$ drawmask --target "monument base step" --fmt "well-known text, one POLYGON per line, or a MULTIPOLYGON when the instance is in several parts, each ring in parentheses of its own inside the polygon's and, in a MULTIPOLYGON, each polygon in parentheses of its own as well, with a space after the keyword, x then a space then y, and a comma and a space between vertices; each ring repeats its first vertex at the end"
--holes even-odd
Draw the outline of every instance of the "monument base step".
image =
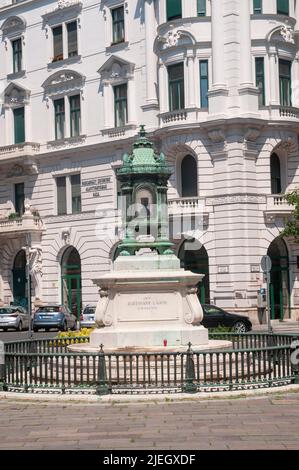
POLYGON ((141 347, 139 348, 163 347, 167 346, 176 348, 183 346, 187 347, 190 342, 194 350, 198 346, 202 347, 209 344, 208 334, 208 330, 202 326, 192 326, 188 327, 183 327, 179 326, 175 327, 168 326, 164 328, 160 328, 132 329, 129 330, 111 327, 99 328, 93 331, 90 336, 90 342, 89 346, 93 348, 99 348, 102 343, 105 348, 132 348, 141 347))

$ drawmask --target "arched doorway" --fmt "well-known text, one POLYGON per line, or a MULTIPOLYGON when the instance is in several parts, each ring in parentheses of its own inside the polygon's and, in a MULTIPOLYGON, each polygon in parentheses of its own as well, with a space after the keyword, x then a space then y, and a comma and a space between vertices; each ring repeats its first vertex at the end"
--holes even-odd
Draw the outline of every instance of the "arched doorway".
POLYGON ((181 197, 198 197, 197 179, 197 164, 195 158, 191 155, 186 155, 183 159, 181 163, 181 197))
POLYGON ((68 247, 64 253, 61 262, 61 273, 62 295, 62 303, 66 304, 79 321, 80 317, 82 302, 81 275, 81 261, 80 256, 77 250, 73 247, 68 247))
POLYGON ((26 268, 26 254, 24 250, 20 250, 15 257, 12 273, 13 273, 13 300, 14 304, 23 305, 21 306, 27 307, 27 300, 28 296, 27 291, 26 268))
POLYGON ((182 245, 179 251, 179 258, 181 261, 181 265, 185 270, 189 270, 195 273, 199 273, 205 275, 202 282, 198 285, 198 293, 199 299, 202 304, 206 303, 210 303, 210 296, 209 273, 209 263, 208 254, 204 246, 201 246, 201 248, 196 250, 192 250, 192 241, 186 240, 182 245))
POLYGON ((278 237, 270 244, 267 254, 271 258, 272 264, 272 268, 270 274, 270 295, 271 317, 273 319, 283 319, 289 317, 290 305, 290 295, 289 272, 289 260, 287 246, 282 238, 278 237))

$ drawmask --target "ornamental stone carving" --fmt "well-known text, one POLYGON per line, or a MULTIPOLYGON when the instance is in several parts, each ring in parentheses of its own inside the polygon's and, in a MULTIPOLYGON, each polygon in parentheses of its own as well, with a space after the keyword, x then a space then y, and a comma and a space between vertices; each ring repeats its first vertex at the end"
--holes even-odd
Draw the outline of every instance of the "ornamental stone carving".
POLYGON ((85 77, 77 72, 70 70, 66 70, 64 71, 59 71, 52 75, 44 82, 42 86, 44 89, 45 95, 49 97, 54 96, 58 94, 62 94, 67 93, 71 91, 79 91, 83 88, 85 81, 85 77))
POLYGON ((280 35, 283 37, 284 41, 293 44, 295 44, 294 35, 294 31, 290 28, 285 25, 281 28, 280 33, 280 35))
POLYGON ((7 18, 2 25, 1 28, 3 35, 3 37, 7 37, 14 36, 18 34, 21 34, 25 31, 26 27, 26 21, 21 17, 17 16, 13 16, 8 18, 7 18))
POLYGON ((169 31, 166 40, 165 47, 170 48, 168 47, 173 47, 177 45, 179 40, 181 36, 181 32, 177 30, 178 31, 169 31))
POLYGON ((119 58, 119 57, 112 55, 103 65, 98 71, 104 84, 110 84, 124 80, 132 79, 134 75, 135 64, 129 62, 119 58))
POLYGON ((57 4, 58 9, 61 9, 69 7, 79 3, 79 0, 58 0, 58 6, 57 4))
POLYGON ((6 89, 4 93, 4 103, 5 107, 15 107, 26 104, 29 102, 30 95, 30 91, 23 88, 13 83, 11 83, 6 89))

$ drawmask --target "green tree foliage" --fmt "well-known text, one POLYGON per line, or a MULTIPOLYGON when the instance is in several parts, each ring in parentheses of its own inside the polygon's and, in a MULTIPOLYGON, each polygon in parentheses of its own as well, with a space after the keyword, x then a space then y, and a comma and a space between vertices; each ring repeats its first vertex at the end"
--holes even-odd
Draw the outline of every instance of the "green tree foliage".
POLYGON ((290 219, 287 223, 284 230, 282 231, 281 236, 288 237, 294 237, 296 243, 299 243, 299 188, 298 188, 293 191, 289 193, 284 196, 289 205, 290 205, 294 206, 294 210, 290 219))

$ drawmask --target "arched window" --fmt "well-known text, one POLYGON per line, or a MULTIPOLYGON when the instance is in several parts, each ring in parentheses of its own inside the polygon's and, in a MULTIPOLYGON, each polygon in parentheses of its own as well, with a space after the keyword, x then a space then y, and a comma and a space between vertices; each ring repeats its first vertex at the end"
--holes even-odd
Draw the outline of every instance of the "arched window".
POLYGON ((195 158, 190 155, 186 155, 183 159, 181 163, 181 197, 198 197, 197 182, 197 166, 195 158))
POLYGON ((279 194, 282 192, 281 175, 281 169, 280 160, 276 153, 271 154, 270 162, 271 182, 271 193, 274 194, 279 194))

